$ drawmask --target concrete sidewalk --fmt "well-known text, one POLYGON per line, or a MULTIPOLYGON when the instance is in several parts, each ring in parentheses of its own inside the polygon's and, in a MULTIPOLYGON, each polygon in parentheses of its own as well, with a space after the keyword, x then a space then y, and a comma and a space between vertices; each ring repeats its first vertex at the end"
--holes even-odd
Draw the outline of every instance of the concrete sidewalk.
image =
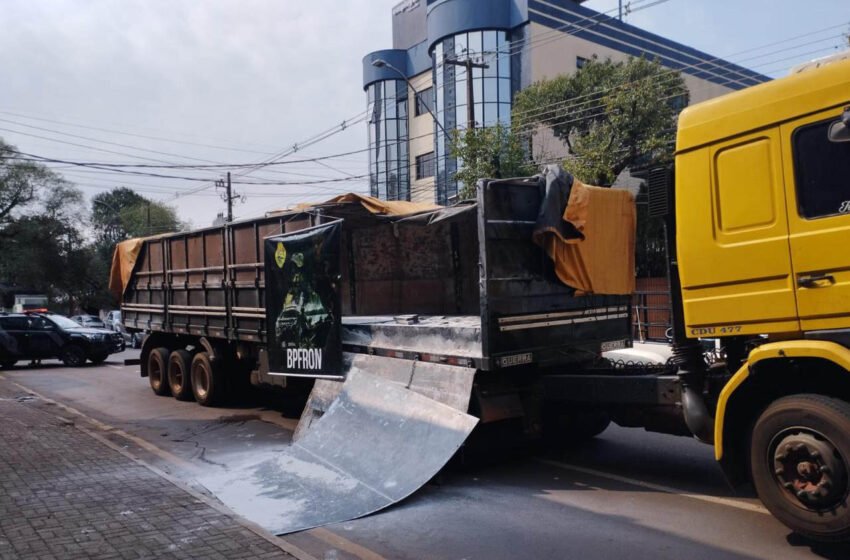
POLYGON ((31 397, 0 376, 0 559, 130 559, 143 558, 254 559, 291 558, 283 542, 250 526, 221 507, 214 507, 210 500, 172 482, 152 469, 109 446, 75 425, 75 420, 63 418, 59 409, 55 415, 29 405, 31 397))

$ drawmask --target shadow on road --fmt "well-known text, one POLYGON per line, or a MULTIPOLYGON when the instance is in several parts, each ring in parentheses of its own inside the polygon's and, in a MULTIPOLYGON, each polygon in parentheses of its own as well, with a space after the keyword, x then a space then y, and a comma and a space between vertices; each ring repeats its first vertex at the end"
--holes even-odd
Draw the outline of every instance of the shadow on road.
POLYGON ((845 560, 850 559, 850 543, 825 543, 813 541, 795 533, 791 533, 785 538, 790 546, 797 548, 807 548, 814 554, 828 560, 845 560))

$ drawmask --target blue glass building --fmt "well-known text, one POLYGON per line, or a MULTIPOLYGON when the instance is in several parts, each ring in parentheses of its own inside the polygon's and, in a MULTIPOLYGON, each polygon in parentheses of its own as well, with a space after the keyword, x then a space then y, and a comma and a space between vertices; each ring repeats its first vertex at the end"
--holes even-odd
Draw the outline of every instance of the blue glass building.
MULTIPOLYGON (((453 175, 461 163, 449 155, 447 131, 466 128, 471 115, 475 126, 491 126, 499 122, 510 125, 512 95, 535 81, 575 71, 585 61, 593 57, 617 59, 644 55, 683 73, 693 103, 770 79, 760 74, 586 8, 577 0, 405 0, 393 8, 393 48, 370 53, 363 58, 363 88, 367 92, 370 192, 379 198, 447 203, 459 190, 453 175), (473 68, 468 76, 466 60, 487 68, 473 68)), ((553 137, 542 134, 534 142, 549 143, 555 152, 563 149, 553 137)))

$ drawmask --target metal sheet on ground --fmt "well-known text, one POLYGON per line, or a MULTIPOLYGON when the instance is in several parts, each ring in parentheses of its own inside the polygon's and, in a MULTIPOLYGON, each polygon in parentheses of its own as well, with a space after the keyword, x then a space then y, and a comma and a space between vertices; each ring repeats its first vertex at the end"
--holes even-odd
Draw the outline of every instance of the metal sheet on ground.
POLYGON ((201 477, 200 481, 231 509, 278 535, 357 518, 382 509, 407 497, 423 485, 439 471, 458 449, 477 423, 476 418, 412 391, 403 386, 355 369, 349 375, 339 396, 301 439, 279 454, 257 457, 222 473, 201 477))

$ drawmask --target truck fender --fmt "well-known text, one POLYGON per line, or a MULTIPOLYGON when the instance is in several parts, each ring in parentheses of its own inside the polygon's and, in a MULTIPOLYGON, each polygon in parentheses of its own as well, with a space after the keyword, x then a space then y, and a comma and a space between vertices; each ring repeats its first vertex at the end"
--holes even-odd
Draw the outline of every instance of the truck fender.
POLYGON ((202 337, 199 339, 199 343, 209 355, 211 360, 215 360, 219 358, 218 357, 215 350, 213 346, 206 337, 202 337))
POLYGON ((850 372, 850 350, 834 342, 815 340, 793 340, 765 344, 756 348, 749 354, 747 362, 734 374, 724 387, 720 394, 717 405, 714 430, 715 456, 718 461, 722 461, 724 454, 723 440, 725 416, 730 400, 736 392, 752 374, 754 367, 760 362, 772 359, 816 358, 831 362, 841 367, 845 372, 850 372))

